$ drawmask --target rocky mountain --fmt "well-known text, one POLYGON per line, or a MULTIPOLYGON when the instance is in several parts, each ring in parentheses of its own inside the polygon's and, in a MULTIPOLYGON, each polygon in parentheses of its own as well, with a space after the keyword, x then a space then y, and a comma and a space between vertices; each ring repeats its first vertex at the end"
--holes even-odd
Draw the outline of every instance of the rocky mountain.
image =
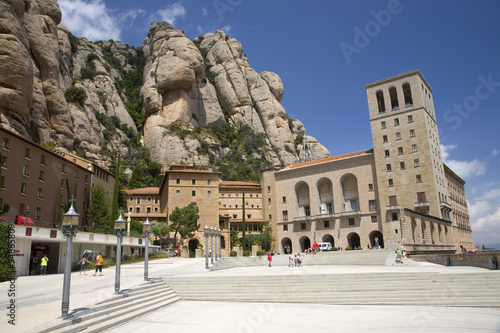
MULTIPOLYGON (((149 148, 149 158, 158 163, 165 169, 173 163, 192 163, 208 169, 220 170, 228 178, 238 178, 237 174, 230 174, 234 163, 243 164, 254 172, 256 168, 288 165, 297 162, 303 139, 307 138, 316 158, 329 157, 328 151, 312 137, 308 136, 301 122, 288 117, 280 102, 284 92, 283 83, 277 74, 266 71, 258 73, 251 68, 240 43, 220 30, 192 40, 166 22, 153 23, 141 47, 135 47, 116 41, 91 41, 73 36, 61 23, 61 13, 56 0, 0 0, 0 126, 48 147, 76 153, 104 165, 119 151, 124 161, 137 159, 143 152, 142 146, 149 148)), ((246 173, 241 166, 237 171, 246 173)))

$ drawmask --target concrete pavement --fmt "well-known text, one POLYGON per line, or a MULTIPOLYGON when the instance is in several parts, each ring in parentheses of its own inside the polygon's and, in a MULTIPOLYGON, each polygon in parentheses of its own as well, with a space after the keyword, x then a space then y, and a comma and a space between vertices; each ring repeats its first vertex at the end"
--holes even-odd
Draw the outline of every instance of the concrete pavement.
MULTIPOLYGON (((201 329, 210 332, 258 332, 283 331, 294 332, 308 330, 319 332, 401 332, 500 332, 500 308, 409 306, 361 306, 273 303, 240 303, 181 301, 160 310, 115 328, 109 332, 155 332, 159 331, 178 332, 197 332, 201 329)), ((60 317, 63 274, 21 277, 17 280, 14 297, 7 297, 10 283, 6 282, 0 284, 2 298, 3 318, 0 322, 0 332, 35 332, 37 327, 60 317), (8 324, 7 306, 13 298, 16 306, 15 326, 8 324)), ((149 262, 149 277, 176 276, 243 276, 260 276, 272 274, 297 274, 304 275, 324 273, 339 274, 347 273, 372 274, 379 272, 402 272, 410 274, 421 271, 454 273, 481 272, 485 269, 470 267, 448 267, 425 263, 409 266, 307 266, 299 268, 279 267, 245 267, 216 271, 205 271, 203 259, 168 258, 149 262)), ((115 268, 107 268, 102 277, 72 273, 70 304, 70 313, 114 296, 115 268)), ((121 290, 133 288, 143 283, 144 263, 121 265, 121 290)))

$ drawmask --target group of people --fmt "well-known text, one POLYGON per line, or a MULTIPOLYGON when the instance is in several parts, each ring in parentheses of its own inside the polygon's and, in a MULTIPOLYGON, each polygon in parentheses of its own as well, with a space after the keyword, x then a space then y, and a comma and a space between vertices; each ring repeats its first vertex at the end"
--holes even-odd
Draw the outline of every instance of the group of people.
POLYGON ((289 256, 289 267, 302 267, 302 259, 299 252, 295 255, 291 254, 289 256))
MULTIPOLYGON (((49 260, 46 254, 44 254, 44 255, 40 260, 40 275, 46 275, 47 271, 47 267, 49 260)), ((33 255, 31 261, 31 266, 30 275, 35 275, 36 270, 38 267, 38 257, 35 255, 33 255)))
MULTIPOLYGON (((95 272, 93 275, 95 277, 98 271, 100 274, 100 276, 102 276, 102 272, 103 258, 101 254, 100 252, 96 258, 96 265, 95 272)), ((79 273, 80 276, 83 271, 85 276, 86 275, 86 264, 88 263, 90 264, 91 262, 86 259, 85 255, 83 255, 81 259, 77 264, 81 264, 80 275, 79 273)))
POLYGON ((403 263, 402 258, 405 257, 405 249, 403 245, 401 245, 401 248, 396 250, 396 263, 403 263))

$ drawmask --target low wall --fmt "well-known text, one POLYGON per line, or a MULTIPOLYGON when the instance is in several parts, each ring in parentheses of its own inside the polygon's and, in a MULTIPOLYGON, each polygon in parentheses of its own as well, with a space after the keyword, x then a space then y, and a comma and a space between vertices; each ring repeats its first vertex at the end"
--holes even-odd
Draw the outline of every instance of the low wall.
POLYGON ((479 267, 493 270, 498 269, 498 263, 500 259, 500 252, 496 251, 494 252, 469 253, 463 254, 463 258, 458 254, 433 254, 411 255, 409 256, 412 260, 424 262, 429 262, 449 266, 468 266, 479 267))

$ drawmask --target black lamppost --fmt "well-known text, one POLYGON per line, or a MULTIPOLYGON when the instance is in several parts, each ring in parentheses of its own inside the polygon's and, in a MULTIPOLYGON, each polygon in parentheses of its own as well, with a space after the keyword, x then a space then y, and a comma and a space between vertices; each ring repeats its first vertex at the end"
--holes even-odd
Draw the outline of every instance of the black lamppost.
POLYGON ((213 242, 215 233, 214 235, 214 231, 216 230, 212 227, 210 227, 211 246, 211 265, 214 265, 214 244, 213 242))
MULTIPOLYGON (((66 244, 65 263, 63 283, 62 305, 61 308, 62 313, 62 317, 68 317, 71 276, 72 252, 72 243, 73 237, 77 230, 79 215, 74 209, 73 205, 73 201, 77 201, 73 197, 70 201, 71 205, 70 209, 63 215, 63 219, 62 223, 63 229, 63 233, 66 237, 66 244)), ((26 212, 27 217, 29 213, 29 207, 27 207, 26 212)))
POLYGON ((120 284, 120 277, 121 255, 121 243, 122 237, 126 231, 126 222, 122 216, 122 211, 120 208, 120 214, 118 219, 114 223, 114 228, 116 235, 117 239, 116 260, 115 284, 115 294, 119 294, 120 284))
POLYGON ((205 263, 206 269, 209 269, 208 252, 208 239, 210 230, 208 226, 206 225, 204 229, 205 241, 205 263))
POLYGON ((222 232, 220 228, 218 229, 219 243, 219 261, 221 258, 221 244, 222 236, 221 238, 222 232))
POLYGON ((152 227, 147 215, 147 217, 145 223, 143 224, 143 228, 145 239, 145 255, 144 274, 144 281, 148 281, 148 265, 149 245, 149 238, 151 231, 152 227))

